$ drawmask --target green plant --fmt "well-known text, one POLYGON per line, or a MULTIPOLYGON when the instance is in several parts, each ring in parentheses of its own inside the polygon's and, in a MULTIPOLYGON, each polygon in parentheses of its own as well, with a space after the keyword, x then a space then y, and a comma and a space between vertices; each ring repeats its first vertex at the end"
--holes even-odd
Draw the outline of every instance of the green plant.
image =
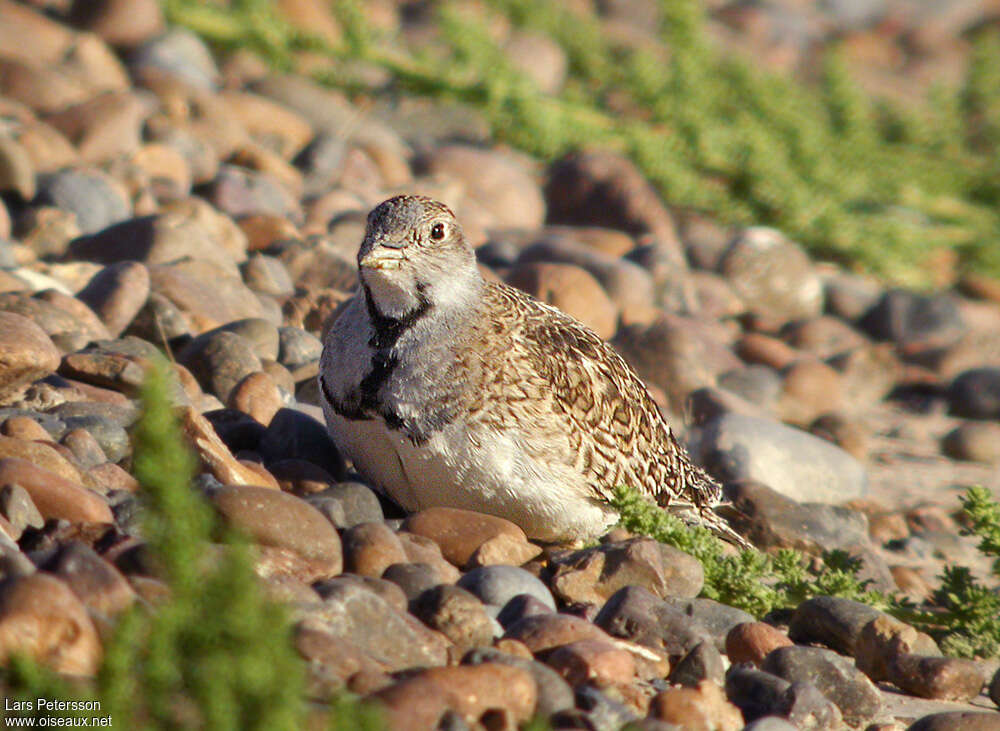
POLYGON ((343 44, 333 44, 287 24, 266 0, 235 0, 229 7, 207 6, 194 0, 167 0, 168 16, 224 48, 251 47, 282 69, 294 67, 298 51, 325 54, 330 64, 316 76, 325 83, 353 89, 346 63, 359 60, 389 70, 398 88, 412 94, 457 101, 479 108, 492 125, 496 137, 549 161, 573 148, 601 145, 620 150, 633 158, 672 206, 701 210, 733 223, 775 224, 817 254, 883 273, 902 283, 928 284, 927 259, 942 250, 954 250, 963 264, 1000 274, 1000 256, 992 244, 1000 233, 998 157, 1000 86, 996 83, 1000 43, 996 33, 983 32, 977 41, 964 89, 934 88, 926 103, 905 108, 887 101, 872 102, 858 89, 837 47, 830 50, 818 88, 812 88, 719 53, 704 39, 702 6, 698 0, 663 0, 660 52, 624 43, 605 33, 598 19, 555 0, 490 0, 483 6, 440 2, 437 27, 439 44, 409 49, 400 37, 373 33, 357 0, 339 0, 333 5, 343 28, 343 44), (489 29, 496 18, 549 35, 564 48, 571 70, 564 89, 557 95, 543 94, 511 64, 489 29))
MULTIPOLYGON (((168 399, 168 366, 161 364, 150 370, 142 395, 144 411, 135 431, 135 470, 146 506, 144 533, 159 576, 169 588, 169 598, 152 609, 137 606, 120 616, 106 647, 94 687, 74 688, 46 669, 21 656, 11 666, 5 680, 13 698, 55 698, 100 699, 102 714, 110 714, 116 728, 137 729, 200 728, 222 730, 303 728, 307 712, 304 665, 291 645, 291 620, 285 608, 267 598, 254 574, 249 544, 223 527, 191 485, 194 461, 183 441, 168 399), (211 543, 212 534, 224 536, 223 544, 211 543)), ((332 729, 378 729, 371 712, 346 696, 336 699, 330 711, 332 729)))
MULTIPOLYGON (((992 657, 1000 654, 1000 591, 985 585, 966 567, 947 566, 944 571, 941 586, 934 592, 933 601, 943 612, 924 616, 926 627, 940 638, 942 649, 951 654, 969 657, 992 657)), ((1000 579, 1000 502, 993 499, 988 489, 981 487, 972 487, 962 499, 963 512, 971 524, 970 534, 980 537, 979 550, 994 559, 992 570, 994 576, 1000 579)))
POLYGON ((884 596, 868 589, 869 581, 856 578, 861 562, 842 551, 825 552, 817 567, 798 551, 783 549, 772 555, 754 550, 744 550, 734 555, 726 551, 722 541, 704 527, 686 525, 676 517, 661 509, 632 489, 618 488, 611 505, 620 513, 620 524, 628 530, 648 536, 689 553, 702 563, 705 577, 704 596, 741 609, 760 617, 775 609, 791 607, 812 596, 824 595, 841 596, 884 607, 888 602, 884 596))

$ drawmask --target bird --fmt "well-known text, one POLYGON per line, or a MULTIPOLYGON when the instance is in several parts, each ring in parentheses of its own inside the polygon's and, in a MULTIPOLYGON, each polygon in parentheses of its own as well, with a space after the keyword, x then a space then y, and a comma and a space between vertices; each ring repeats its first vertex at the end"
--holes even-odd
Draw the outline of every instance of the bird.
POLYGON ((577 320, 513 287, 484 278, 455 214, 445 204, 422 195, 400 195, 381 202, 370 212, 357 256, 359 286, 325 335, 318 379, 323 411, 332 440, 363 478, 410 513, 433 507, 451 507, 495 515, 516 523, 530 539, 558 544, 588 542, 606 533, 620 518, 611 504, 617 486, 629 486, 689 523, 703 526, 743 548, 749 544, 712 509, 722 503, 722 487, 688 457, 637 374, 611 346, 577 320))

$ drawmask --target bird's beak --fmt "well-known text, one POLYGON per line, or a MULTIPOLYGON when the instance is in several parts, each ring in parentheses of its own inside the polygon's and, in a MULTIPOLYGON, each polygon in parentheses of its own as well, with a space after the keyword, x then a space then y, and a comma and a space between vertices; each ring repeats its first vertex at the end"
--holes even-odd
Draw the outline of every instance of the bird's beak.
POLYGON ((398 269, 404 258, 401 248, 393 248, 382 245, 377 245, 372 247, 366 252, 361 255, 358 262, 361 268, 386 270, 387 269, 398 269))

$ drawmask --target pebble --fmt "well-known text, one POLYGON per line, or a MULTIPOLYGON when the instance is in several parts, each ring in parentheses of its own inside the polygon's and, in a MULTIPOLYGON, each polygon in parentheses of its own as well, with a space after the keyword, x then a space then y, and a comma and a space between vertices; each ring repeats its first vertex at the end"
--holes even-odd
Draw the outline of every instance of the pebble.
POLYGON ((698 597, 691 599, 681 599, 669 597, 663 600, 669 606, 680 611, 706 630, 713 639, 717 648, 723 652, 725 647, 725 639, 729 631, 737 624, 753 621, 753 617, 745 611, 708 598, 698 597))
POLYGON ((0 657, 5 663, 13 653, 22 653, 47 666, 55 672, 70 675, 92 676, 96 674, 102 655, 101 645, 97 631, 84 606, 65 583, 52 575, 39 572, 31 575, 15 578, 0 585, 0 657))
POLYGON ((232 321, 250 317, 261 317, 264 313, 260 300, 227 268, 206 260, 188 259, 172 263, 153 265, 149 267, 153 292, 168 300, 186 320, 194 333, 200 333, 232 321))
POLYGON ((81 428, 73 428, 68 431, 59 442, 72 451, 76 464, 80 469, 86 471, 93 467, 107 463, 108 459, 101 446, 89 430, 81 428))
POLYGON ((703 681, 694 687, 672 688, 660 692, 652 700, 650 706, 650 716, 687 729, 725 731, 736 731, 744 727, 743 716, 738 708, 729 702, 719 685, 711 681, 703 681))
POLYGON ((336 479, 343 479, 345 472, 345 465, 324 425, 312 417, 298 410, 283 407, 272 418, 258 445, 259 452, 266 462, 292 458, 303 460, 320 466, 336 479))
POLYGON ((555 610, 530 594, 520 594, 515 596, 502 606, 496 615, 497 621, 505 628, 525 617, 551 613, 555 610))
POLYGON ((384 673, 383 667, 377 662, 349 641, 332 635, 314 624, 300 623, 295 628, 295 648, 306 661, 312 688, 317 690, 336 691, 342 690, 352 677, 361 674, 371 675, 384 673))
MULTIPOLYGON (((721 654, 712 642, 703 641, 696 645, 673 666, 667 679, 670 683, 688 687, 695 687, 703 681, 710 681, 720 685, 724 684, 725 665, 721 654)), ((737 662, 732 656, 727 650, 730 662, 737 662)))
POLYGON ((411 613, 431 628, 444 634, 455 646, 457 652, 463 653, 473 648, 489 646, 495 635, 502 634, 495 631, 496 623, 487 613, 481 600, 470 592, 460 587, 442 584, 427 589, 412 600, 410 604, 411 613))
POLYGON ((785 646, 776 648, 768 654, 761 665, 762 670, 770 672, 791 682, 807 682, 815 686, 827 698, 838 706, 845 722, 855 727, 873 719, 881 712, 882 706, 879 690, 868 678, 857 669, 852 661, 829 649, 813 647, 785 646))
POLYGON ((64 169, 39 176, 36 203, 74 212, 81 234, 92 234, 130 217, 130 206, 123 192, 108 176, 95 169, 64 169))
POLYGON ((269 424, 275 415, 284 405, 284 400, 277 385, 274 380, 267 372, 258 371, 247 374, 232 387, 226 400, 227 407, 246 414, 265 426, 269 424))
POLYGON ((0 458, 11 457, 21 459, 31 463, 35 466, 51 472, 68 481, 81 482, 82 478, 80 469, 72 462, 48 439, 46 434, 46 441, 38 442, 0 436, 0 458))
POLYGON ((325 599, 333 594, 337 588, 347 586, 358 587, 371 592, 378 596, 390 605, 396 612, 406 612, 408 605, 408 601, 403 591, 395 583, 376 577, 364 576, 346 572, 338 576, 314 582, 311 586, 321 598, 325 599))
POLYGON ((713 476, 724 481, 747 480, 762 483, 791 499, 801 502, 839 503, 866 494, 869 483, 863 465, 843 450, 806 432, 766 419, 735 413, 725 413, 703 425, 691 439, 689 445, 696 462, 703 464, 713 476))
POLYGON ((394 532, 382 522, 368 522, 355 525, 345 530, 342 535, 344 558, 344 570, 364 576, 380 577, 390 565, 406 562, 407 558, 401 543, 394 532))
POLYGON ((597 639, 584 639, 559 646, 547 656, 546 663, 574 686, 587 683, 602 687, 612 685, 626 685, 633 681, 636 671, 636 664, 633 654, 609 641, 597 639))
POLYGON ((337 528, 349 528, 362 523, 383 521, 383 511, 377 497, 366 484, 354 482, 342 482, 331 486, 320 492, 313 493, 306 499, 330 518, 337 518, 332 521, 337 528))
POLYGON ((841 376, 834 368, 820 361, 810 360, 804 360, 791 364, 782 374, 782 384, 776 407, 781 420, 787 423, 802 426, 808 425, 821 415, 840 409, 843 405, 843 392, 841 376))
POLYGON ((795 348, 821 359, 826 359, 865 345, 870 341, 843 320, 829 315, 821 315, 815 318, 792 322, 781 329, 781 337, 795 348))
POLYGON ((141 78, 146 75, 157 74, 165 74, 199 89, 213 90, 218 80, 219 73, 211 54, 202 41, 193 33, 185 29, 173 28, 163 34, 152 38, 138 46, 129 57, 130 71, 141 78))
POLYGON ((279 332, 279 348, 276 358, 281 364, 292 369, 319 360, 322 350, 322 342, 317 337, 302 329, 294 327, 280 327, 279 332))
POLYGON ((571 264, 544 262, 525 262, 516 267, 507 277, 507 283, 524 291, 536 298, 563 311, 586 325, 603 339, 611 339, 617 328, 617 308, 594 277, 582 267, 571 264))
POLYGON ((555 558, 551 561, 554 571, 551 582, 554 591, 563 601, 600 604, 625 586, 641 586, 661 597, 694 597, 700 592, 704 583, 704 572, 700 562, 680 550, 647 538, 637 538, 625 542, 605 544, 555 558))
POLYGON ((487 662, 509 665, 527 671, 536 681, 537 697, 534 714, 546 718, 557 712, 572 708, 575 704, 573 690, 563 678, 547 665, 529 658, 515 656, 492 648, 476 648, 465 655, 461 662, 466 665, 475 665, 487 662))
POLYGON ((44 519, 32 500, 30 494, 22 487, 16 483, 8 483, 0 487, 0 513, 13 531, 12 537, 18 539, 27 527, 41 529, 44 524, 44 519))
POLYGON ((553 611, 556 607, 554 598, 546 585, 531 573, 519 567, 496 565, 473 569, 463 574, 456 584, 461 587, 467 589, 480 598, 483 603, 502 607, 519 595, 529 595, 539 602, 553 611))
POLYGON ((736 291, 756 314, 778 324, 818 316, 823 303, 822 284, 809 258, 800 247, 776 230, 763 227, 749 227, 737 233, 720 258, 717 269, 731 284, 736 291))
POLYGON ((89 546, 78 542, 70 542, 59 547, 56 553, 40 567, 62 579, 90 611, 102 617, 112 617, 125 611, 135 603, 137 595, 124 576, 113 566, 102 558, 89 546))
POLYGON ((707 330, 704 323, 693 318, 664 314, 648 325, 627 325, 620 327, 611 345, 628 361, 645 383, 659 388, 667 395, 669 408, 676 413, 682 413, 689 394, 699 388, 714 386, 719 375, 740 367, 742 363, 718 337, 715 332, 707 330))
POLYGON ((113 523, 113 518, 110 508, 97 494, 80 485, 22 459, 14 458, 2 458, 0 462, 0 485, 14 484, 19 485, 28 493, 43 518, 61 518, 72 522, 91 523, 113 523))
POLYGON ((308 621, 317 623, 330 634, 349 641, 386 667, 391 672, 409 668, 443 665, 447 659, 447 649, 450 643, 444 636, 429 629, 409 614, 399 612, 387 601, 369 589, 354 585, 342 584, 332 588, 323 601, 322 605, 308 611, 308 621))
POLYGON ((261 545, 287 549, 309 561, 317 578, 337 576, 343 569, 342 543, 333 526, 318 511, 303 500, 277 490, 253 486, 223 486, 209 494, 212 504, 232 526, 249 535, 253 540, 261 545))
POLYGON ((224 485, 252 485, 279 488, 277 481, 258 470, 251 468, 237 460, 227 446, 218 435, 210 421, 190 406, 181 412, 181 427, 188 442, 193 448, 202 470, 209 473, 224 485))
POLYGON ((952 382, 949 392, 951 412, 957 416, 975 419, 993 419, 1000 418, 1000 367, 982 367, 960 373, 952 382))
POLYGON ((861 318, 858 324, 874 338, 893 341, 906 352, 918 352, 932 348, 940 348, 952 345, 964 334, 966 327, 954 301, 946 296, 923 295, 904 290, 895 289, 887 292, 861 318))
POLYGON ((663 601, 644 588, 637 586, 626 586, 609 598, 594 619, 594 624, 612 636, 628 640, 663 653, 677 660, 689 652, 696 646, 704 641, 715 642, 708 630, 682 610, 663 601))
POLYGON ((531 674, 524 670, 504 664, 488 662, 484 664, 425 669, 375 694, 375 698, 386 706, 390 726, 397 728, 436 728, 446 710, 452 710, 467 723, 475 724, 489 714, 505 711, 513 724, 523 723, 529 719, 537 704, 537 689, 531 674))
POLYGON ((520 252, 516 264, 520 266, 533 262, 544 262, 574 265, 587 271, 598 281, 606 294, 620 310, 647 307, 656 300, 656 289, 651 274, 638 264, 628 260, 606 254, 587 245, 574 236, 564 233, 550 233, 527 246, 520 252))
POLYGON ((868 522, 862 514, 844 507, 819 503, 799 503, 762 484, 741 480, 728 483, 725 487, 725 495, 741 512, 736 521, 739 530, 761 549, 774 548, 794 548, 808 553, 819 554, 826 550, 841 549, 856 553, 870 546, 868 538, 868 522))
POLYGON ((60 361, 60 353, 44 330, 29 318, 10 312, 0 312, 0 329, 5 335, 0 341, 0 403, 4 403, 20 392, 22 388, 39 378, 56 370, 60 361))
POLYGON ((425 591, 441 584, 436 571, 434 567, 426 563, 408 562, 401 562, 389 566, 382 572, 382 578, 399 586, 403 591, 408 601, 412 601, 425 591))
MULTIPOLYGON (((441 145, 418 161, 418 168, 427 174, 447 176, 464 184, 465 197, 486 211, 493 226, 504 228, 538 229, 545 220, 545 202, 535 178, 516 156, 508 152, 488 150, 461 144, 441 145)), ((459 216, 463 214, 463 207, 459 206, 459 216)))
POLYGON ((1000 727, 1000 719, 995 712, 961 711, 949 711, 938 713, 930 714, 919 719, 909 726, 906 731, 998 731, 1000 727))
POLYGON ((594 624, 581 618, 566 614, 556 614, 552 613, 524 617, 506 629, 505 638, 519 640, 536 656, 549 650, 580 640, 595 640, 610 641, 610 636, 594 624))
POLYGON ((215 395, 221 402, 226 402, 234 388, 246 377, 262 370, 261 362, 252 345, 247 339, 233 332, 217 330, 206 333, 191 341, 177 356, 180 363, 188 369, 206 392, 215 395))
POLYGON ((661 242, 675 245, 680 255, 680 248, 673 220, 657 193, 632 162, 618 153, 596 150, 571 153, 551 165, 544 196, 548 207, 548 220, 552 223, 598 226, 622 230, 633 235, 648 233, 661 242))
POLYGON ((1000 424, 992 422, 965 422, 958 426, 942 438, 942 452, 955 459, 987 463, 992 463, 1000 461, 1000 424))
POLYGON ((743 663, 748 662, 760 667, 763 660, 775 649, 793 645, 792 641, 786 635, 770 625, 762 622, 746 622, 734 626, 725 637, 725 652, 731 663, 743 663))
POLYGON ((822 729, 832 731, 843 727, 843 719, 838 707, 823 696, 815 686, 806 682, 791 683, 772 674, 743 665, 732 667, 727 674, 725 686, 726 696, 742 713, 747 722, 774 715, 785 718, 797 728, 822 729))
POLYGON ((983 672, 978 664, 971 660, 959 658, 916 655, 903 652, 895 656, 891 662, 889 680, 905 692, 919 697, 952 701, 970 701, 979 695, 985 682, 983 672))
POLYGON ((798 643, 819 643, 844 654, 854 656, 859 636, 867 623, 882 615, 879 611, 860 602, 844 598, 827 596, 818 596, 803 602, 798 606, 792 616, 789 626, 789 638, 798 643))
POLYGON ((456 566, 463 567, 469 564, 486 544, 505 538, 510 540, 503 543, 510 551, 495 557, 498 564, 522 564, 541 553, 541 549, 528 543, 524 532, 515 524, 500 517, 452 508, 436 507, 423 510, 408 517, 402 526, 406 531, 431 539, 439 545, 445 558, 456 566))

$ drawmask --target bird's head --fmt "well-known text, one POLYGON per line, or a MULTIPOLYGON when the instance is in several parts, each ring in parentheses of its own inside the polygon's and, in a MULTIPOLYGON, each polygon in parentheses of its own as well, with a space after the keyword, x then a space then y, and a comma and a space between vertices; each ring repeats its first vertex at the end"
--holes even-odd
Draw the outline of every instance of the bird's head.
POLYGON ((424 196, 404 195, 385 200, 368 214, 366 233, 358 253, 359 274, 367 295, 382 316, 400 320, 428 304, 437 307, 461 306, 477 295, 482 284, 474 253, 468 244, 453 212, 444 204, 424 196))

